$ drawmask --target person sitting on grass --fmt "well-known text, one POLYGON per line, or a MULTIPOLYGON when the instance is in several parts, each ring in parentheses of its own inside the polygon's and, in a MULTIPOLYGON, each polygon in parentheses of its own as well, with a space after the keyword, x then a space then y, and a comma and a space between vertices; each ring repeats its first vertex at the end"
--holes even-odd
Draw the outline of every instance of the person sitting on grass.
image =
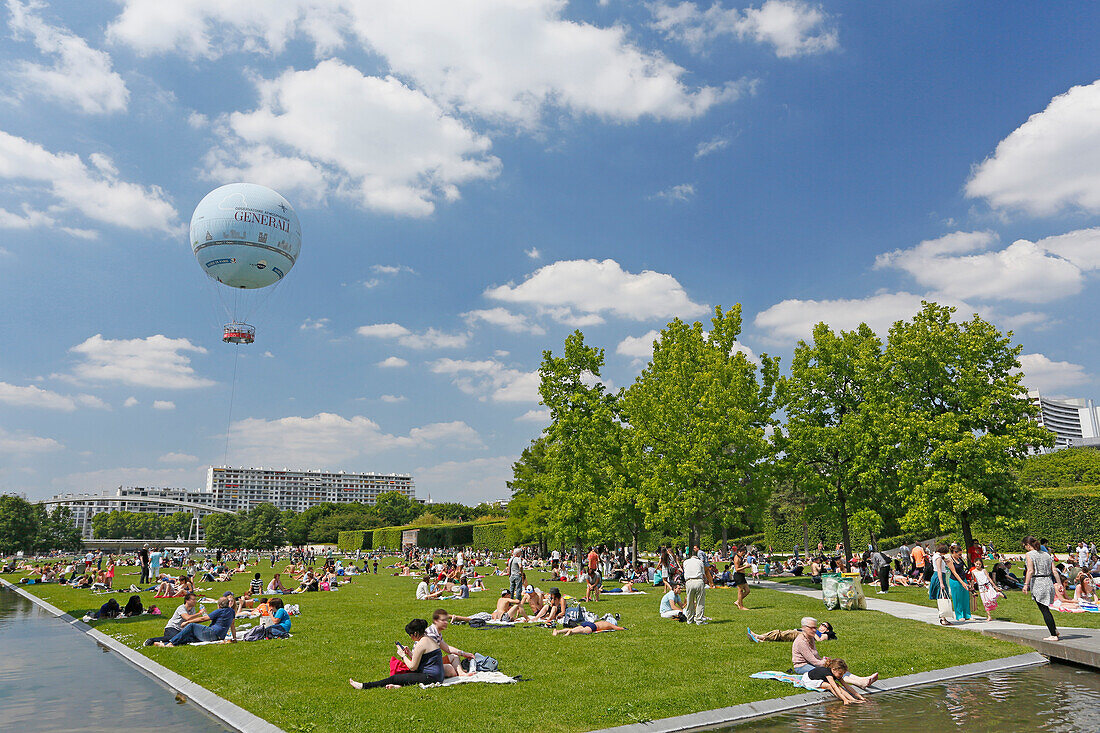
POLYGON ((264 588, 261 578, 261 573, 255 573, 253 578, 250 582, 248 594, 252 596, 258 596, 263 592, 264 588))
POLYGON ((410 671, 395 674, 381 680, 365 683, 349 679, 350 686, 359 690, 383 687, 387 689, 395 689, 402 686, 442 682, 445 677, 442 651, 439 645, 427 635, 428 622, 422 619, 412 619, 404 629, 414 644, 411 651, 406 647, 397 643, 397 655, 410 671))
POLYGON ((599 571, 590 569, 587 574, 586 579, 586 593, 584 601, 591 601, 598 602, 601 589, 602 589, 602 577, 599 571))
POLYGON ((467 578, 464 574, 460 578, 460 583, 457 594, 459 599, 468 599, 470 594, 470 589, 467 578))
POLYGON ((319 590, 319 582, 318 580, 312 571, 307 571, 301 579, 299 587, 291 592, 295 594, 307 592, 315 592, 319 590))
POLYGON ((280 594, 288 592, 284 587, 281 582, 279 573, 275 573, 272 579, 268 584, 266 588, 266 593, 271 594, 280 594))
MULTIPOLYGON (((748 635, 751 640, 758 643, 765 642, 794 642, 802 633, 802 629, 780 630, 776 629, 762 634, 756 634, 747 628, 748 635)), ((819 622, 815 633, 815 641, 835 640, 837 636, 830 623, 824 622, 819 622)))
POLYGON ((549 625, 554 625, 557 619, 564 616, 566 608, 565 600, 557 587, 552 587, 548 594, 544 596, 544 605, 535 616, 535 620, 540 621, 544 621, 549 625))
POLYGON ((531 585, 526 585, 521 600, 521 605, 526 604, 531 608, 531 614, 536 616, 542 608, 544 604, 542 591, 531 585))
POLYGON ((555 629, 552 633, 555 636, 582 635, 605 632, 626 630, 625 628, 617 625, 614 622, 605 620, 600 620, 595 622, 582 622, 572 628, 555 629))
POLYGON ((659 611, 661 618, 680 618, 683 614, 684 605, 680 594, 683 589, 682 584, 676 583, 671 590, 666 593, 660 601, 659 611))
POLYGON ((291 619, 288 612, 284 609, 284 604, 281 598, 272 598, 267 604, 275 623, 267 627, 266 634, 267 638, 284 638, 289 636, 291 625, 291 619))
POLYGON ((832 659, 827 667, 816 667, 807 673, 809 679, 822 682, 822 687, 829 690, 846 705, 852 703, 863 703, 867 701, 861 694, 857 692, 845 681, 844 677, 848 670, 846 662, 842 659, 832 659))
POLYGON ((512 598, 509 590, 505 589, 501 591, 501 596, 498 600, 495 610, 491 614, 491 619, 512 622, 516 621, 517 616, 522 614, 525 621, 530 621, 530 618, 523 609, 521 601, 512 598))
POLYGON ((1078 572, 1075 581, 1076 586, 1074 594, 1074 601, 1078 603, 1085 601, 1096 603, 1097 599, 1096 589, 1091 576, 1083 570, 1078 572))
POLYGON ((475 655, 448 645, 442 638, 442 634, 450 624, 451 615, 444 609, 440 608, 433 612, 432 624, 426 628, 426 633, 440 648, 444 654, 443 658, 445 677, 468 676, 476 673, 476 668, 472 668, 468 673, 463 671, 461 664, 461 659, 473 660, 475 655))
POLYGON ((158 642, 165 643, 181 631, 184 623, 196 620, 205 614, 204 610, 197 602, 197 595, 192 592, 186 594, 182 603, 176 610, 166 625, 162 636, 146 639, 143 646, 151 646, 158 642))
MULTIPOLYGON (((801 623, 801 633, 794 641, 792 645, 792 671, 797 674, 805 674, 815 667, 827 667, 830 661, 828 657, 822 657, 817 654, 816 645, 818 626, 817 620, 812 617, 803 617, 801 623)), ((869 677, 859 677, 846 673, 846 682, 865 688, 871 686, 878 678, 878 673, 874 673, 869 677)))
POLYGON ((432 592, 430 588, 431 577, 426 574, 416 588, 415 595, 417 600, 421 600, 436 599, 445 594, 446 590, 442 587, 432 592))
POLYGON ((173 647, 198 642, 223 641, 229 631, 229 641, 236 644, 235 613, 232 607, 230 596, 224 596, 218 600, 218 608, 210 613, 183 622, 181 631, 166 643, 154 642, 154 646, 173 647), (201 624, 207 621, 211 622, 208 627, 201 624))

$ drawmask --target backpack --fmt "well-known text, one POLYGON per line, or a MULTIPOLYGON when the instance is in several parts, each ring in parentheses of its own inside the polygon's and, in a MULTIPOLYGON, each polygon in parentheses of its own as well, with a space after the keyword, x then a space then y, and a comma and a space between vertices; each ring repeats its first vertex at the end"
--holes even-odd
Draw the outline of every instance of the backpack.
POLYGON ((490 656, 485 656, 479 653, 475 653, 474 660, 474 665, 477 672, 494 672, 498 670, 498 660, 490 656))
POLYGON ((247 631, 242 638, 242 641, 256 641, 266 639, 266 627, 259 625, 247 631))
POLYGON ((587 612, 583 606, 574 606, 566 609, 565 613, 562 618, 562 625, 566 628, 572 628, 578 625, 583 621, 587 620, 586 617, 587 612))

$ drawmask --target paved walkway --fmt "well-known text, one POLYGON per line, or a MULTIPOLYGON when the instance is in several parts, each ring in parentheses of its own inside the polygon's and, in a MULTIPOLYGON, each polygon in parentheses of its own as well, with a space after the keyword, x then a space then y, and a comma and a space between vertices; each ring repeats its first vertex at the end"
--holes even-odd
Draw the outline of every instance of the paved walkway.
MULTIPOLYGON (((1054 642, 1042 641, 1048 634, 1046 627, 996 620, 990 622, 975 620, 955 624, 944 630, 959 629, 977 632, 993 637, 1032 647, 1049 658, 1076 663, 1100 670, 1100 629, 1070 627, 1060 622, 1073 619, 1070 614, 1055 614, 1062 641, 1054 642)), ((883 612, 899 618, 915 620, 939 626, 938 609, 910 603, 886 600, 872 592, 866 599, 868 609, 883 612)), ((791 593, 821 600, 821 591, 769 581, 762 581, 752 586, 791 593)))

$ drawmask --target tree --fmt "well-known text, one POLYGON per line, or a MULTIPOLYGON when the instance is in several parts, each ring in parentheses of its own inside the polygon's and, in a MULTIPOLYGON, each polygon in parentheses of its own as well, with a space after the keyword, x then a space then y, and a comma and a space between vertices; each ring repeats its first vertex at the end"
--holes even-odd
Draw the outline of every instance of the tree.
POLYGON ((383 521, 390 526, 401 526, 410 522, 422 513, 423 506, 414 501, 404 494, 396 491, 392 491, 381 494, 376 498, 375 509, 383 521))
POLYGON ((625 438, 631 443, 627 459, 630 473, 637 478, 647 512, 646 523, 648 528, 687 529, 692 542, 698 542, 701 525, 718 516, 720 521, 748 523, 748 519, 761 508, 767 484, 753 478, 773 453, 766 432, 773 427, 774 397, 779 361, 762 354, 759 371, 740 349, 737 341, 742 322, 739 304, 726 311, 716 307, 710 334, 704 333, 701 322, 689 325, 675 318, 656 339, 651 361, 623 396, 623 421, 630 426, 625 438))
POLYGON ((242 518, 243 546, 251 549, 264 550, 271 550, 286 545, 286 531, 284 526, 281 512, 270 503, 261 503, 248 512, 247 516, 242 518))
POLYGON ((162 538, 174 539, 178 537, 186 538, 190 530, 193 519, 193 515, 189 512, 185 511, 179 511, 166 516, 162 517, 161 522, 162 538))
POLYGON ((1011 331, 1007 336, 976 315, 962 324, 952 321, 954 308, 926 302, 910 322, 898 322, 891 328, 884 358, 887 393, 892 397, 889 417, 899 437, 902 487, 906 526, 960 526, 967 546, 972 540, 971 524, 978 520, 1011 521, 1031 494, 1014 479, 1030 448, 1053 445, 1054 435, 1036 424, 1037 408, 1027 400, 1018 358, 1022 347, 1011 343, 1011 331))
POLYGON ((550 537, 550 511, 547 480, 549 468, 547 464, 548 438, 540 436, 524 449, 518 461, 513 464, 513 478, 507 484, 512 493, 507 523, 510 542, 514 545, 537 543, 541 551, 545 551, 551 539, 563 539, 550 537))
POLYGON ((36 551, 47 552, 52 550, 73 551, 82 549, 84 545, 81 533, 74 523, 71 512, 67 507, 58 506, 48 514, 43 506, 39 505, 35 507, 39 512, 36 551))
POLYGON ((0 554, 7 555, 21 551, 28 554, 34 552, 38 533, 38 516, 34 506, 21 497, 3 494, 0 498, 0 554))
POLYGON ((204 533, 206 546, 223 549, 234 549, 244 547, 244 529, 240 515, 232 514, 212 513, 202 518, 202 525, 204 533))
MULTIPOLYGON (((846 552, 851 553, 849 518, 855 511, 873 511, 891 504, 889 496, 893 481, 884 456, 883 433, 875 424, 883 409, 881 341, 865 323, 853 331, 835 333, 823 322, 814 327, 812 345, 801 340, 796 347, 789 378, 782 379, 779 389, 780 400, 787 414, 787 422, 778 442, 784 454, 782 469, 799 493, 838 519, 846 552)), ((860 520, 875 522, 865 513, 860 520)))
POLYGON ((309 542, 313 525, 319 520, 337 511, 337 505, 332 503, 322 503, 309 508, 305 511, 294 515, 290 520, 286 521, 287 537, 289 543, 296 546, 303 545, 309 542))

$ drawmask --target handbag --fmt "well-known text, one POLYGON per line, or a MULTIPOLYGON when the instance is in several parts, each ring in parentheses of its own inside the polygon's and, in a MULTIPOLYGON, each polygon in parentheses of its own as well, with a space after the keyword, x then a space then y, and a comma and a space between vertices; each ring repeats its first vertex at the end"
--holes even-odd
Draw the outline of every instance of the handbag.
POLYGON ((390 663, 390 672, 391 676, 403 673, 407 673, 411 671, 407 666, 404 661, 395 657, 391 656, 390 663))

